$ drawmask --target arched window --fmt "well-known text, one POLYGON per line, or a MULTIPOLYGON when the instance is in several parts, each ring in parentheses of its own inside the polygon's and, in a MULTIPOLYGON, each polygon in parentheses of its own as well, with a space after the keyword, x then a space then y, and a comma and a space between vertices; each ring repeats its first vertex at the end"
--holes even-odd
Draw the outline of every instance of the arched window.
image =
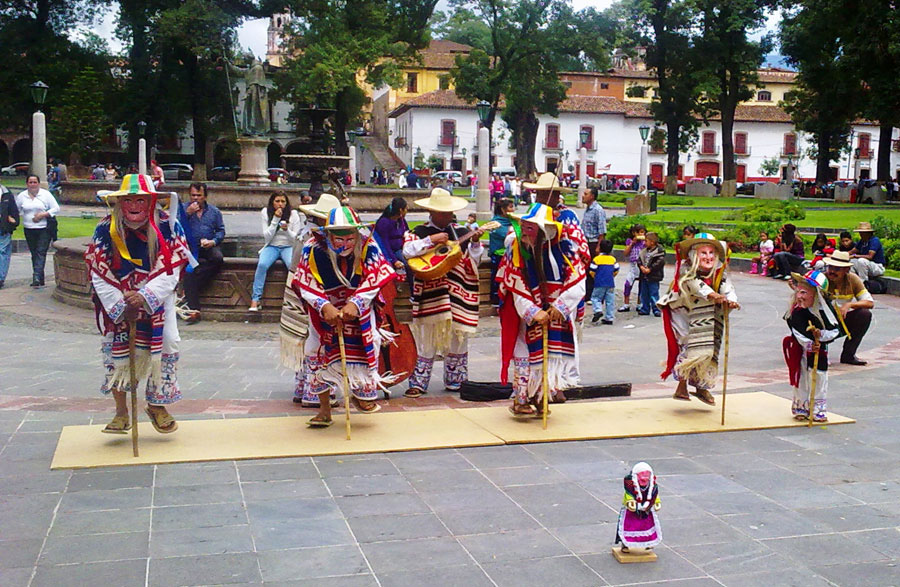
POLYGON ((772 102, 772 95, 770 91, 762 90, 757 93, 757 101, 764 102, 772 102))

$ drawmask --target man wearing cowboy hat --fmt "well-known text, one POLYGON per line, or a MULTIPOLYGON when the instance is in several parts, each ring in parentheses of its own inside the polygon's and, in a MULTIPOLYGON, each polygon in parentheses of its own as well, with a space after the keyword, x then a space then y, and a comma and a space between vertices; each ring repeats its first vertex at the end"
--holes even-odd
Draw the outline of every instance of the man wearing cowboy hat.
POLYGON ((885 260, 883 248, 878 238, 874 236, 874 231, 869 222, 861 222, 855 230, 861 238, 850 252, 854 272, 865 282, 872 278, 878 277, 884 274, 884 268, 885 260))
POLYGON ((849 252, 844 251, 834 251, 831 256, 825 258, 825 273, 828 279, 827 293, 839 304, 840 317, 849 335, 844 342, 840 362, 853 365, 864 365, 867 363, 856 356, 857 350, 871 323, 872 317, 871 310, 874 306, 874 299, 867 290, 863 281, 859 276, 851 272, 852 263, 849 252))
MULTIPOLYGON (((479 241, 482 231, 476 229, 474 236, 468 243, 461 261, 442 277, 426 280, 414 275, 412 290, 412 330, 417 346, 417 360, 414 372, 409 379, 409 389, 404 394, 408 397, 418 397, 427 392, 436 354, 444 356, 444 383, 446 389, 456 391, 467 380, 468 334, 476 332, 479 315, 479 281, 478 268, 485 249, 479 241)), ((434 188, 428 198, 415 200, 416 204, 430 211, 429 221, 406 233, 402 253, 408 259, 420 256, 434 246, 464 237, 469 231, 454 221, 454 213, 468 206, 465 199, 453 196, 445 189, 434 188)))
POLYGON ((100 391, 114 394, 117 414, 104 429, 104 433, 125 434, 131 428, 126 397, 130 387, 129 346, 130 322, 136 322, 135 359, 137 382, 147 379, 146 389, 147 413, 155 429, 162 433, 174 432, 178 425, 165 408, 182 397, 177 382, 178 346, 179 337, 175 309, 175 289, 189 256, 187 243, 181 225, 157 209, 158 194, 149 176, 133 174, 124 176, 120 189, 103 196, 112 207, 110 215, 100 221, 84 256, 95 293, 94 302, 103 338, 101 347, 106 376, 100 391))
POLYGON ((740 309, 734 288, 726 272, 727 246, 709 233, 699 233, 677 244, 679 249, 686 258, 683 263, 680 258, 669 292, 662 296, 657 305, 662 309, 664 330, 667 339, 668 355, 662 380, 673 374, 679 384, 673 396, 675 400, 690 401, 687 385, 695 387, 694 396, 707 405, 715 405, 715 401, 709 390, 713 388, 717 380, 719 348, 721 347, 725 308, 740 309))
POLYGON ((535 195, 534 202, 548 205, 554 212, 555 219, 562 224, 564 237, 572 242, 576 247, 582 264, 586 267, 590 262, 591 256, 587 238, 582 230, 580 222, 576 214, 565 206, 560 197, 562 193, 574 191, 570 188, 563 186, 556 175, 550 171, 539 175, 537 182, 523 182, 523 187, 532 190, 535 195))
POLYGON ((291 287, 303 248, 309 239, 320 240, 326 235, 319 228, 324 227, 331 210, 340 206, 340 202, 336 196, 323 192, 315 203, 297 206, 306 217, 303 228, 298 236, 288 273, 281 312, 280 323, 281 362, 284 367, 293 370, 295 374, 295 385, 293 402, 308 408, 320 408, 319 398, 308 384, 311 376, 310 362, 316 348, 306 348, 308 344, 309 318, 303 303, 291 287))
POLYGON ((519 222, 519 228, 500 265, 497 276, 501 301, 501 382, 507 382, 510 359, 514 362, 514 398, 510 411, 517 416, 537 415, 542 406, 543 330, 547 329, 549 339, 554 342, 552 350, 548 349, 547 372, 549 393, 556 398, 564 389, 577 385, 579 376, 576 316, 583 299, 585 286, 584 267, 579 261, 575 244, 564 238, 563 225, 554 219, 554 212, 547 204, 532 204, 526 215, 513 215, 519 222))
POLYGON ((392 383, 378 374, 378 356, 372 349, 380 349, 382 338, 372 303, 383 287, 397 276, 373 238, 362 235, 359 230, 365 227, 354 210, 342 206, 330 210, 322 238, 310 238, 304 245, 291 287, 302 301, 309 316, 311 327, 306 347, 311 357, 309 385, 313 394, 319 395, 319 411, 307 424, 312 427, 326 427, 332 424, 330 394, 338 390, 351 394, 351 401, 362 413, 372 413, 381 409, 375 402, 380 385, 392 383), (343 334, 347 372, 343 373, 338 328, 343 334), (345 375, 349 381, 350 390, 342 389, 345 375))

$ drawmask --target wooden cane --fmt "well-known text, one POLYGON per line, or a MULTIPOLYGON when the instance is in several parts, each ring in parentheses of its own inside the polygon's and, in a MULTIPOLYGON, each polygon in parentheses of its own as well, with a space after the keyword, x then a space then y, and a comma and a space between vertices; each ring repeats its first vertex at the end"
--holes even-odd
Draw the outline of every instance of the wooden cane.
POLYGON ((130 380, 131 402, 131 431, 133 454, 134 458, 139 456, 138 439, 137 402, 136 393, 137 385, 136 362, 136 320, 129 320, 129 360, 130 380))
POLYGON ((542 429, 547 430, 547 423, 549 407, 548 357, 548 336, 549 324, 543 327, 542 340, 543 338, 542 377, 542 392, 543 396, 542 401, 543 408, 542 413, 542 429))
POLYGON ((730 307, 726 305, 724 311, 724 349, 723 364, 724 362, 723 373, 722 400, 721 421, 721 425, 725 426, 725 409, 727 388, 728 363, 730 332, 729 319, 730 307))
POLYGON ((344 390, 345 416, 346 440, 351 440, 350 405, 350 393, 349 376, 347 370, 345 345, 342 322, 338 322, 337 326, 341 364, 343 374, 344 390))
MULTIPOLYGON (((808 421, 807 426, 811 427, 813 423, 813 416, 816 386, 817 384, 817 372, 819 357, 819 350, 817 350, 814 355, 813 364, 813 370, 810 379, 810 394, 808 408, 808 421)), ((808 325, 807 331, 815 330, 815 325, 810 321, 808 325)), ((819 338, 814 336, 814 339, 817 343, 819 338)))

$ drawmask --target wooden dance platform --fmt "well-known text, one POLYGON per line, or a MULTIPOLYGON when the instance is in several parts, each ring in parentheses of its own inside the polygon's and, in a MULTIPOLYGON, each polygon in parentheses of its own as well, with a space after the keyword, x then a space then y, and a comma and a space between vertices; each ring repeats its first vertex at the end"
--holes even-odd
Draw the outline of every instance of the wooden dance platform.
MULTIPOLYGON (((509 402, 502 402, 502 406, 381 413, 370 415, 351 413, 352 440, 346 441, 343 413, 334 412, 335 424, 328 429, 308 429, 305 422, 312 414, 286 417, 183 420, 179 422, 179 430, 170 435, 157 434, 147 422, 140 424, 140 457, 132 457, 130 435, 101 434, 102 425, 64 427, 50 468, 57 469, 312 456, 422 450, 539 442, 548 442, 750 430, 807 426, 791 417, 789 400, 765 392, 731 393, 727 399, 726 425, 720 426, 721 407, 708 407, 699 401, 677 402, 669 398, 568 403, 551 406, 548 430, 543 430, 539 418, 514 419, 508 410, 509 402)), ((828 425, 854 423, 851 419, 830 412, 828 425)))

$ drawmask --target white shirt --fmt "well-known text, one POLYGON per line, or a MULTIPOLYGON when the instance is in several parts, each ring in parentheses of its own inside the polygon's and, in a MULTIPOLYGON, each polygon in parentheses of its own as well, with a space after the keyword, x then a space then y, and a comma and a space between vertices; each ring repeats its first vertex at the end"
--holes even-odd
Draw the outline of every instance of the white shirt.
POLYGON ((42 229, 47 227, 47 221, 45 217, 35 222, 34 215, 38 212, 49 212, 51 216, 55 216, 59 213, 60 208, 57 202, 50 192, 40 187, 36 196, 32 197, 27 190, 24 190, 16 196, 16 203, 22 218, 22 223, 25 228, 34 229, 42 229))
POLYGON ((263 235, 265 242, 265 246, 284 247, 293 246, 294 242, 300 236, 305 217, 301 219, 301 216, 297 210, 291 210, 291 213, 286 230, 280 230, 280 223, 282 219, 274 215, 270 221, 268 217, 268 212, 267 208, 262 208, 260 213, 261 217, 263 235))

